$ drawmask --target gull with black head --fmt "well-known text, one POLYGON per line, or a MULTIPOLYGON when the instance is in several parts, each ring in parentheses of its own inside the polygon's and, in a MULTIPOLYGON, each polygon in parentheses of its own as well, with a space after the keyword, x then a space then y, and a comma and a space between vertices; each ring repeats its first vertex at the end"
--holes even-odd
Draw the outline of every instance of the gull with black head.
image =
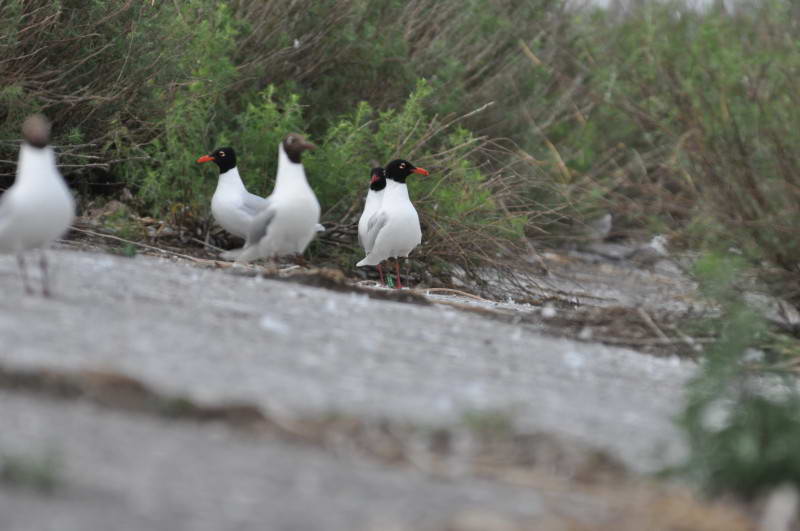
MULTIPOLYGON (((253 220, 268 204, 268 199, 251 193, 246 189, 238 169, 236 151, 231 147, 220 147, 208 154, 197 159, 197 163, 213 162, 220 170, 217 186, 211 200, 211 212, 216 222, 226 231, 246 240, 253 220)), ((222 252, 222 258, 233 260, 238 256, 240 250, 222 252)), ((316 231, 321 232, 325 230, 322 225, 316 225, 316 231)))
POLYGON ((407 177, 413 174, 430 175, 427 170, 415 166, 407 160, 395 159, 385 166, 386 185, 380 208, 368 219, 366 232, 362 244, 366 252, 365 258, 355 264, 359 267, 367 265, 378 265, 390 258, 396 258, 396 272, 397 288, 402 288, 400 274, 399 259, 407 257, 411 251, 421 243, 421 229, 418 214, 410 200, 406 183, 407 177))
MULTIPOLYGON (((358 228, 358 235, 359 243, 367 254, 371 251, 371 247, 367 247, 366 243, 368 231, 368 224, 370 219, 374 213, 380 210, 386 185, 386 179, 384 167, 374 167, 370 173, 370 183, 365 200, 364 209, 359 219, 358 228)), ((384 278, 380 262, 377 266, 381 281, 384 285, 384 278)))
POLYGON ((213 162, 219 169, 219 176, 217 186, 211 200, 211 212, 216 222, 228 232, 241 238, 246 238, 249 227, 253 219, 266 205, 266 199, 248 192, 243 182, 238 170, 235 150, 230 147, 222 147, 216 149, 211 153, 197 159, 197 163, 213 162))

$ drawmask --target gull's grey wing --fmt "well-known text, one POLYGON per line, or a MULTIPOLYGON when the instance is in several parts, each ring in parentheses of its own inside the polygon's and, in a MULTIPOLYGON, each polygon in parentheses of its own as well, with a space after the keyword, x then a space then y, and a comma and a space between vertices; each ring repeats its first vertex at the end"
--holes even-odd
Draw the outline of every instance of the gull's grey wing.
POLYGON ((242 208, 249 214, 254 216, 260 213, 268 204, 268 198, 263 198, 259 196, 246 192, 243 198, 242 208))
POLYGON ((247 237, 247 245, 257 245, 260 240, 267 234, 268 228, 275 215, 275 211, 272 207, 268 199, 267 199, 263 208, 254 218, 251 224, 247 237))
POLYGON ((388 217, 384 211, 378 211, 370 217, 367 227, 367 232, 363 246, 369 253, 373 248, 378 235, 382 229, 386 224, 388 217))

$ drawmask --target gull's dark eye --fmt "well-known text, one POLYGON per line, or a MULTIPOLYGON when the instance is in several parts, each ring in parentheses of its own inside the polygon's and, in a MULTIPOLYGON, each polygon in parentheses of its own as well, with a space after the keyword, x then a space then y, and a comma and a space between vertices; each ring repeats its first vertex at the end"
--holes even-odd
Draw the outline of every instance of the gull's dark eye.
POLYGON ((220 157, 224 157, 226 156, 225 152, 221 151, 220 150, 219 155, 220 157))
POLYGON ((400 169, 404 169, 406 167, 405 163, 400 164, 400 169))

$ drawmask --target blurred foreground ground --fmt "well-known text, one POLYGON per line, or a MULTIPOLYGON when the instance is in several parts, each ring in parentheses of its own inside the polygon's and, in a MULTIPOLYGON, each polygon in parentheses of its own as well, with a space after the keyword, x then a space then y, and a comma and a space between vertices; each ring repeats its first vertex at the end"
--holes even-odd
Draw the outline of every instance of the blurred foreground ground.
POLYGON ((658 485, 644 475, 681 462, 686 447, 671 419, 681 408, 683 386, 696 369, 693 360, 668 354, 652 355, 591 341, 597 315, 643 308, 646 316, 662 307, 691 305, 692 285, 676 273, 667 275, 566 259, 547 282, 555 290, 598 295, 598 302, 580 331, 583 341, 554 336, 551 323, 564 312, 531 304, 477 303, 468 297, 385 294, 385 290, 352 289, 335 275, 309 276, 301 283, 145 256, 132 258, 64 249, 52 253, 55 299, 24 296, 13 258, 0 257, 0 423, 0 465, 0 530, 168 529, 483 530, 536 529, 750 529, 750 522, 734 508, 707 504, 683 488, 658 485))

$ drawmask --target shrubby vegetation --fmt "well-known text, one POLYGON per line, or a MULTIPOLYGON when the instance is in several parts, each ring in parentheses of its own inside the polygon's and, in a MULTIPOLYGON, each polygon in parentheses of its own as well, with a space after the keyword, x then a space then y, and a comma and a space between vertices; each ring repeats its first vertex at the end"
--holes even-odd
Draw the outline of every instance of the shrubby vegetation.
MULTIPOLYGON (((618 228, 629 232, 667 230, 687 241, 725 240, 755 259, 767 259, 790 277, 796 273, 800 250, 791 235, 798 221, 798 159, 793 153, 797 117, 796 7, 780 0, 743 5, 732 13, 712 9, 698 13, 674 1, 632 9, 623 15, 596 8, 570 12, 560 0, 511 1, 469 0, 469 5, 428 0, 402 2, 343 0, 327 3, 266 1, 262 2, 74 2, 67 0, 10 0, 0 5, 0 75, 0 160, 12 161, 20 117, 33 110, 43 110, 54 119, 66 172, 83 191, 116 193, 126 186, 135 192, 140 209, 162 215, 167 211, 191 212, 191 219, 204 216, 214 179, 191 162, 198 154, 227 141, 240 149, 247 175, 262 193, 269 188, 275 140, 289 128, 305 131, 325 149, 308 160, 312 168, 329 165, 315 181, 328 209, 326 222, 337 223, 366 167, 355 166, 397 154, 410 130, 431 132, 458 116, 469 116, 416 145, 417 161, 463 185, 457 190, 436 185, 438 212, 459 211, 448 199, 477 204, 488 194, 495 198, 476 211, 492 226, 507 212, 514 218, 499 225, 545 240, 606 209, 614 212, 618 228), (474 143, 446 161, 433 155, 446 152, 446 140, 463 142, 471 136, 474 143), (402 121, 406 104, 418 105, 413 124, 402 121), (428 80, 422 93, 416 88, 419 79, 428 80), (352 124, 365 127, 353 136, 352 124)), ((0 162, 0 174, 12 175, 13 164, 0 162)))
MULTIPOLYGON (((562 0, 439 0, 229 1, 148 2, 51 0, 4 0, 0 8, 0 178, 10 182, 20 122, 25 114, 41 109, 53 119, 64 171, 86 197, 134 192, 129 207, 196 229, 206 221, 216 173, 193 162, 216 145, 234 145, 247 186, 262 195, 272 188, 278 139, 291 130, 306 133, 321 147, 305 162, 331 231, 310 250, 319 259, 351 267, 355 251, 354 226, 371 165, 401 155, 434 171, 430 179, 412 181, 412 193, 422 212, 426 243, 417 253, 429 266, 498 264, 501 253, 522 255, 527 235, 542 243, 604 210, 614 212, 616 229, 627 233, 665 231, 676 241, 717 250, 740 249, 745 264, 767 263, 784 296, 798 301, 800 182, 797 30, 800 10, 787 0, 742 3, 731 13, 719 8, 697 11, 676 0, 642 5, 623 14, 601 9, 568 10, 562 0)), ((722 339, 710 350, 684 419, 694 453, 692 468, 712 490, 732 489, 751 496, 779 480, 800 481, 792 444, 799 433, 795 394, 767 397, 753 391, 751 372, 741 361, 748 346, 763 344, 765 329, 735 293, 732 270, 722 258, 701 263, 700 275, 724 311, 713 327, 722 339), (707 424, 707 410, 725 403, 722 425, 707 424)))
MULTIPOLYGON (((632 9, 623 15, 600 9, 569 11, 561 0, 507 1, 469 0, 469 6, 432 0, 301 2, 95 2, 9 0, 0 6, 0 75, 0 131, 2 160, 11 161, 20 117, 35 109, 45 110, 54 120, 66 170, 83 191, 117 191, 126 186, 134 191, 141 209, 161 215, 171 209, 203 216, 214 179, 190 161, 216 145, 229 142, 240 150, 246 175, 261 193, 269 189, 275 140, 288 129, 306 131, 324 150, 308 159, 311 170, 325 169, 315 180, 330 223, 341 223, 370 162, 402 153, 434 168, 437 175, 462 186, 432 186, 437 200, 425 196, 426 219, 441 227, 456 220, 449 216, 472 203, 471 220, 487 215, 484 223, 506 234, 551 238, 563 228, 608 209, 614 212, 620 228, 630 231, 667 230, 689 241, 725 240, 755 259, 767 259, 787 275, 796 274, 800 250, 792 236, 798 221, 798 159, 791 149, 796 142, 798 57, 793 33, 799 14, 789 1, 744 4, 731 14, 714 8, 698 13, 675 1, 632 9), (461 115, 470 115, 448 128, 440 128, 461 115)), ((0 173, 13 174, 13 165, 1 162, 0 173)))
POLYGON ((784 484, 800 485, 800 461, 796 449, 800 434, 800 401, 795 374, 790 369, 794 356, 781 356, 778 349, 772 348, 775 339, 760 314, 746 304, 738 287, 745 265, 742 260, 719 254, 708 254, 698 261, 695 271, 705 294, 719 305, 721 316, 702 325, 715 329, 719 340, 706 350, 700 372, 690 384, 687 405, 679 421, 687 432, 691 453, 684 472, 699 481, 712 494, 732 492, 748 499, 767 494, 777 486, 784 484))
POLYGON ((766 259, 785 270, 797 273, 800 247, 793 233, 800 214, 797 180, 800 170, 796 154, 798 113, 796 85, 800 65, 795 34, 800 14, 791 2, 769 1, 744 5, 732 14, 716 10, 700 13, 675 8, 673 2, 638 12, 616 24, 617 30, 603 48, 587 47, 600 67, 593 69, 597 94, 614 105, 603 109, 604 133, 613 142, 623 142, 631 156, 623 170, 627 177, 612 174, 606 182, 609 192, 625 205, 631 219, 650 217, 654 224, 675 229, 689 227, 688 236, 706 243, 736 245, 751 258, 766 259))
MULTIPOLYGON (((193 160, 214 147, 228 143, 237 149, 248 186, 261 194, 269 192, 275 172, 277 141, 290 130, 306 133, 322 148, 307 157, 307 169, 324 208, 323 221, 337 228, 316 250, 351 263, 355 246, 353 227, 373 163, 403 156, 431 169, 434 177, 412 184, 414 197, 422 208, 428 244, 419 254, 441 263, 457 260, 464 265, 496 257, 497 246, 514 247, 522 236, 532 204, 521 190, 531 184, 529 165, 538 179, 547 175, 515 154, 513 142, 492 140, 479 120, 494 120, 498 132, 510 108, 505 105, 487 105, 507 63, 528 76, 526 60, 515 54, 516 40, 544 22, 510 31, 516 16, 534 21, 555 2, 529 2, 493 13, 489 2, 474 1, 473 10, 428 0, 410 3, 351 0, 327 3, 237 2, 221 4, 204 0, 176 3, 129 2, 83 3, 49 0, 34 2, 13 0, 0 6, 0 32, 6 59, 0 66, 4 81, 0 105, 2 138, 15 139, 21 117, 34 109, 43 110, 54 119, 65 171, 82 191, 119 193, 124 186, 134 192, 136 208, 189 226, 203 224, 216 176, 193 160)), ((0 146, 9 162, 14 159, 14 142, 0 146)), ((11 176, 14 166, 6 162, 0 172, 11 176)))

